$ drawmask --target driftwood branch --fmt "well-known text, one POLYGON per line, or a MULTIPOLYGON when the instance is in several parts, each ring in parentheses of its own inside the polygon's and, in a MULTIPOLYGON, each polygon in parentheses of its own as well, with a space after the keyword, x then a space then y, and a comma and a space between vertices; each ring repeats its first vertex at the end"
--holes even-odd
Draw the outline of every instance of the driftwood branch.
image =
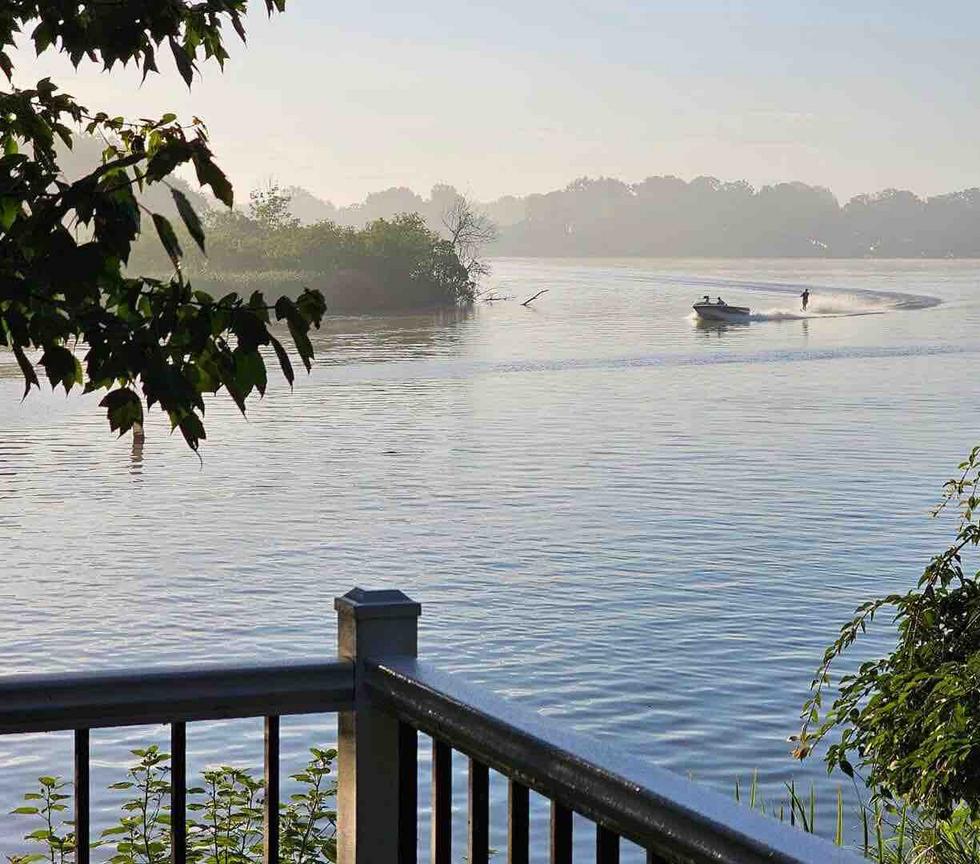
POLYGON ((536 299, 549 291, 549 289, 543 289, 520 304, 526 308, 536 299))

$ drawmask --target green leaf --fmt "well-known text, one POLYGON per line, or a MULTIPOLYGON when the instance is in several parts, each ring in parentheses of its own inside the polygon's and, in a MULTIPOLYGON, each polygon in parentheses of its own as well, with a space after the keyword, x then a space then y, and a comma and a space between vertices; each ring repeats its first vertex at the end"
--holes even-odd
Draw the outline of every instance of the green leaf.
POLYGON ((47 22, 43 22, 34 29, 31 35, 35 46, 35 53, 39 55, 45 51, 54 41, 51 25, 47 22))
POLYGON ((199 417, 193 413, 189 413, 179 420, 178 426, 187 444, 197 453, 200 441, 206 439, 205 431, 202 423, 199 417))
POLYGON ((213 161, 209 153, 202 153, 195 151, 193 158, 196 173, 200 184, 210 186, 215 196, 229 208, 233 206, 234 199, 232 186, 223 172, 213 161))
POLYGON ((153 213, 152 218, 158 234, 163 245, 175 268, 180 270, 180 261, 183 254, 175 233, 170 222, 163 216, 157 213, 153 213))
POLYGON ((231 18, 232 24, 242 42, 246 42, 246 31, 240 15, 236 12, 231 12, 231 18))
POLYGON ((296 301, 296 305, 301 314, 318 328, 327 309, 325 300, 321 292, 317 291, 312 291, 308 288, 305 288, 296 301))
POLYGON ((44 368, 52 388, 61 383, 67 394, 75 384, 81 385, 83 378, 83 371, 79 361, 72 352, 63 346, 55 345, 46 348, 39 362, 44 368))
MULTIPOLYGON (((122 388, 112 391, 105 396, 100 403, 100 407, 106 408, 111 431, 118 430, 121 437, 135 425, 143 423, 143 408, 141 399, 135 392, 128 388, 122 388)), ((114 784, 111 788, 120 789, 130 788, 133 784, 127 783, 114 784)))
POLYGON ((2 197, 0 200, 0 230, 8 231, 16 220, 21 211, 21 207, 19 202, 16 198, 10 197, 2 197))
POLYGON ((27 359, 22 347, 17 344, 13 344, 12 349, 25 381, 25 390, 23 396, 25 399, 29 394, 32 385, 39 389, 39 381, 35 370, 32 364, 27 359))
POLYGON ((184 193, 177 189, 172 189, 171 192, 179 214, 191 236, 195 241, 202 252, 206 252, 205 247, 205 235, 201 221, 184 193))
POLYGON ((312 346, 308 336, 309 322, 289 297, 280 297, 275 306, 277 320, 286 320, 289 331, 295 345, 297 352, 307 371, 311 371, 311 361, 314 354, 312 346))
POLYGON ((178 70, 188 87, 192 85, 194 74, 194 66, 191 54, 182 46, 177 41, 173 36, 170 36, 168 41, 178 70))
POLYGON ((168 176, 179 166, 187 162, 194 155, 190 144, 179 139, 169 141, 157 150, 147 164, 146 173, 147 180, 151 182, 160 180, 168 176))
POLYGON ((293 369, 290 359, 285 349, 279 340, 270 335, 270 340, 279 361, 282 372, 291 388, 294 382, 295 375, 293 369))
POLYGON ((267 382, 267 375, 264 361, 257 348, 250 351, 241 351, 237 350, 234 352, 236 381, 239 391, 246 396, 253 388, 258 390, 261 396, 265 394, 267 382))

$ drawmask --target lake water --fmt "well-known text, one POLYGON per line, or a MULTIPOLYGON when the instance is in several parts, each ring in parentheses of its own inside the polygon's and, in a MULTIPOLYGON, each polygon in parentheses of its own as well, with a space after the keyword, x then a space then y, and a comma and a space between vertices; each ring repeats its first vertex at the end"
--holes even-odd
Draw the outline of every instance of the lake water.
MULTIPOLYGON (((111 437, 95 399, 36 393, 22 404, 15 366, 0 356, 0 657, 3 674, 120 666, 332 656, 336 639, 332 598, 354 586, 400 588, 423 603, 421 649, 426 657, 576 728, 726 792, 757 769, 765 795, 776 798, 789 778, 818 785, 827 833, 834 787, 819 763, 801 767, 789 758, 787 742, 821 651, 854 606, 870 596, 912 583, 950 528, 927 517, 942 482, 979 437, 976 419, 980 262, 658 261, 495 261, 493 291, 520 300, 548 288, 529 309, 507 300, 458 314, 330 319, 317 340, 319 363, 291 392, 278 380, 242 421, 226 398, 211 405, 202 465, 156 416, 141 454, 111 437), (703 328, 691 320, 689 304, 705 292, 754 309, 749 325, 703 328), (810 315, 797 312, 802 285, 812 291, 810 315)), ((7 812, 39 773, 71 773, 69 738, 52 735, 0 738, 0 810, 7 812)), ((191 762, 261 764, 258 720, 190 726, 191 762)), ((104 825, 112 798, 99 790, 118 778, 128 748, 166 736, 158 728, 93 732, 96 817, 104 825)), ((329 717, 284 721, 286 768, 298 767, 305 746, 334 740, 329 717)), ((29 824, 20 817, 0 817, 0 852, 12 852, 29 824)), ((498 806, 492 845, 505 845, 498 806)), ((543 831, 543 803, 534 830, 543 831)))

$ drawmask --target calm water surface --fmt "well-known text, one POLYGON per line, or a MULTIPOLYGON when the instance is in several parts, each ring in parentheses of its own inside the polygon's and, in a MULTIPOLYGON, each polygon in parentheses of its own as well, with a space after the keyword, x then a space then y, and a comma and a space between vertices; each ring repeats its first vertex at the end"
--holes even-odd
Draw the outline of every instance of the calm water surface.
MULTIPOLYGON (((505 301, 459 314, 331 319, 318 339, 318 365, 291 393, 279 381, 243 422, 226 399, 211 405, 203 465, 155 418, 141 454, 110 436, 95 399, 35 394, 19 405, 22 386, 8 357, 0 357, 0 527, 4 564, 0 593, 0 656, 3 674, 120 666, 332 656, 336 639, 332 598, 353 586, 401 588, 424 604, 421 639, 425 656, 566 723, 726 792, 756 769, 767 796, 777 797, 788 778, 816 782, 829 806, 834 785, 818 764, 801 768, 788 758, 788 744, 814 663, 850 609, 872 594, 910 584, 949 527, 927 518, 942 481, 979 436, 976 419, 980 262, 582 261, 501 260, 495 263, 494 292, 522 299, 548 288, 530 309, 505 301), (704 329, 690 319, 690 303, 704 293, 753 308, 750 325, 704 329), (797 294, 809 285, 812 315, 799 317, 797 294)), ((61 735, 0 738, 0 810, 7 812, 38 773, 70 773, 70 741, 61 735)), ((259 721, 193 725, 189 744, 194 765, 261 762, 259 721)), ((104 823, 113 799, 97 790, 118 779, 129 748, 166 736, 154 728, 93 733, 97 818, 104 823)), ((299 766, 305 746, 334 740, 331 718, 295 718, 284 725, 287 768, 299 766)), ((0 852, 12 852, 29 825, 19 817, 0 817, 0 852)), ((505 843, 499 819, 493 845, 505 843)))

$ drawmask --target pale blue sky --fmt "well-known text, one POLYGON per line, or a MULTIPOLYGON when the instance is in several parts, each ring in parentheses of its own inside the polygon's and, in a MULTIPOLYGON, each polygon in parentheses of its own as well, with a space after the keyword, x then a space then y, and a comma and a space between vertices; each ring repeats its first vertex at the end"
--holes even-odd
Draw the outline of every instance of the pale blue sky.
POLYGON ((800 2, 693 0, 681 3, 580 0, 500 0, 478 3, 420 0, 410 7, 394 0, 339 4, 304 0, 289 0, 285 16, 251 15, 249 47, 234 45, 225 76, 212 69, 189 96, 170 66, 141 88, 136 74, 101 75, 90 66, 73 73, 65 61, 19 54, 18 85, 49 73, 91 107, 146 115, 171 110, 204 117, 211 127, 215 148, 241 194, 268 179, 305 186, 319 196, 344 204, 386 186, 405 184, 425 192, 434 182, 450 182, 481 198, 554 189, 581 175, 611 175, 635 181, 651 174, 711 175, 761 184, 795 179, 828 186, 841 197, 896 185, 927 195, 980 184, 980 50, 980 5, 963 2, 800 2))

